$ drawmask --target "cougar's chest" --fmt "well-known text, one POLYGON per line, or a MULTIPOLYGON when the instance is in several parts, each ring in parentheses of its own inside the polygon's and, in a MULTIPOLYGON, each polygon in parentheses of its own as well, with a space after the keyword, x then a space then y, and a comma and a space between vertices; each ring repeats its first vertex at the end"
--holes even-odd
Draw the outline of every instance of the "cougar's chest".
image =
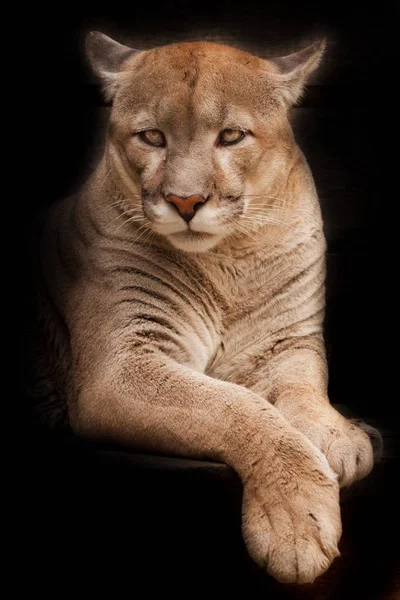
POLYGON ((261 346, 266 347, 272 331, 269 327, 269 320, 274 311, 271 302, 275 296, 283 276, 281 270, 276 268, 276 264, 265 256, 260 256, 250 264, 244 265, 226 264, 221 266, 218 280, 221 292, 225 296, 227 309, 223 315, 223 325, 220 343, 207 368, 207 373, 213 376, 220 376, 223 372, 223 378, 226 378, 226 369, 240 370, 242 363, 248 362, 249 354, 254 354, 254 350, 261 346), (280 272, 281 277, 277 276, 280 272))

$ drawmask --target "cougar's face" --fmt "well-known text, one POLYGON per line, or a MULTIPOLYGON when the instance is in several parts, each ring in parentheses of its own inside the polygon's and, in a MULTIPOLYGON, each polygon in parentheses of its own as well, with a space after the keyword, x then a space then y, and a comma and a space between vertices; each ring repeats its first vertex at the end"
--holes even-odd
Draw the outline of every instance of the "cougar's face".
POLYGON ((201 252, 211 248, 226 236, 250 233, 262 220, 264 206, 271 208, 271 184, 285 163, 285 153, 292 142, 291 131, 271 73, 266 70, 264 61, 230 47, 201 42, 167 46, 141 53, 123 75, 123 82, 115 97, 110 122, 108 146, 114 168, 128 190, 128 200, 142 210, 148 228, 166 237, 176 247, 189 252, 201 252))

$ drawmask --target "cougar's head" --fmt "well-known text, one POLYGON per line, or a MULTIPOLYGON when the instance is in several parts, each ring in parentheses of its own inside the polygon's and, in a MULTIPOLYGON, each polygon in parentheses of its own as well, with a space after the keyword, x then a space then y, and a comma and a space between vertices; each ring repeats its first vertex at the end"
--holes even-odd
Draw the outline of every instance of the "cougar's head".
POLYGON ((144 222, 146 227, 166 237, 176 247, 188 252, 201 252, 210 249, 227 236, 249 234, 265 223, 277 221, 275 210, 280 204, 278 181, 284 177, 294 142, 287 115, 289 106, 298 99, 307 76, 317 67, 325 44, 320 42, 292 55, 267 61, 231 47, 208 42, 178 43, 143 51, 137 51, 117 43, 101 33, 93 32, 87 38, 88 55, 93 68, 103 81, 104 89, 112 103, 106 150, 113 175, 124 197, 144 222))

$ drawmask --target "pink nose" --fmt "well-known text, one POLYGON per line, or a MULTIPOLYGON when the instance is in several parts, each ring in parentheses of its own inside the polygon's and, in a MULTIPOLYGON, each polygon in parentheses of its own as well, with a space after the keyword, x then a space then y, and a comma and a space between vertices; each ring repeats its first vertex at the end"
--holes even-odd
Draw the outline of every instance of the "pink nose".
POLYGON ((186 197, 181 197, 171 194, 167 195, 167 201, 173 203, 177 208, 180 214, 185 221, 188 222, 192 219, 195 213, 195 207, 200 204, 206 202, 207 199, 200 195, 193 195, 186 197))

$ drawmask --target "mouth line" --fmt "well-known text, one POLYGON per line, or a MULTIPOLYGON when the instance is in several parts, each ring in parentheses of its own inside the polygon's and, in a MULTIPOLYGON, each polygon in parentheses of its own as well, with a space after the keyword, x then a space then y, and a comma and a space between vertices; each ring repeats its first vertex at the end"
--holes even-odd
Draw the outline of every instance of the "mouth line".
POLYGON ((205 238, 214 237, 212 236, 216 235, 208 232, 199 232, 192 230, 188 228, 188 229, 170 234, 171 235, 182 237, 190 237, 198 239, 205 238))

